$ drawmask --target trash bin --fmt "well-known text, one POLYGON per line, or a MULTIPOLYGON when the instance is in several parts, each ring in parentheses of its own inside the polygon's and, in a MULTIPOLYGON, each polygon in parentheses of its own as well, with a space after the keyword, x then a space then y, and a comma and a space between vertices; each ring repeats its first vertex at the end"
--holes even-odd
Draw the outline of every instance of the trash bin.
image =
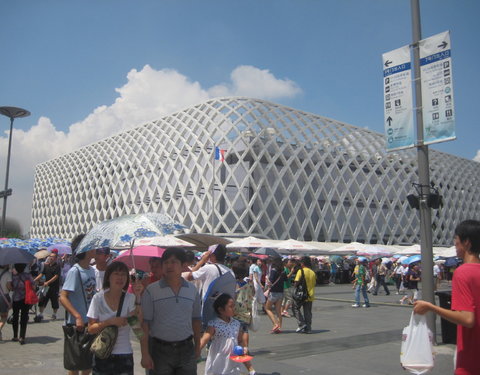
MULTIPOLYGON (((457 330, 457 325, 441 317, 441 319, 442 342, 445 344, 456 344, 457 330)), ((451 310, 451 295, 452 295, 451 291, 439 291, 435 293, 439 298, 440 307, 451 310)))

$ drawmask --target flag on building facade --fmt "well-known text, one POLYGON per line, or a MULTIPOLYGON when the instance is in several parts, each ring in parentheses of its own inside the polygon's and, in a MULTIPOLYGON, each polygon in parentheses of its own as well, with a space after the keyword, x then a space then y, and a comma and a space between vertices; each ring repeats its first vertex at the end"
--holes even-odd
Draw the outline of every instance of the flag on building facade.
POLYGON ((223 162, 225 159, 225 157, 224 157, 227 150, 225 149, 220 149, 219 147, 215 147, 215 160, 218 160, 223 162))

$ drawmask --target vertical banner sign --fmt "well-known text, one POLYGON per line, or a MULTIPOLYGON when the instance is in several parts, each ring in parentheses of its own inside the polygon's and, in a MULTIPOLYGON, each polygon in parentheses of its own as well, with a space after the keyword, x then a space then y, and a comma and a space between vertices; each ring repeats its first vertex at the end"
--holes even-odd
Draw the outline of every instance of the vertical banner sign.
POLYGON ((421 73, 424 137, 424 144, 429 144, 452 140, 456 138, 455 131, 455 118, 453 94, 451 53, 449 32, 447 31, 423 40, 419 41, 421 73))
POLYGON ((386 143, 387 151, 391 151, 406 148, 413 147, 415 143, 414 138, 414 123, 413 119, 411 67, 411 58, 409 45, 386 53, 382 55, 383 60, 384 98, 385 127, 386 143))

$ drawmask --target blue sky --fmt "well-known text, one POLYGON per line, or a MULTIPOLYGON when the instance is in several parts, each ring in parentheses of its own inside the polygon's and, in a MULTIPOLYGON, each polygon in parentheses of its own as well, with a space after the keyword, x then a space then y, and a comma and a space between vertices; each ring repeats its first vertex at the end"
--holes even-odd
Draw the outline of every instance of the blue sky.
MULTIPOLYGON (((34 168, 36 164, 141 123, 218 95, 244 95, 266 99, 383 133, 383 103, 382 54, 410 43, 412 39, 409 0, 215 0, 91 0, 3 0, 0 4, 1 81, 0 104, 23 107, 31 111, 31 117, 16 120, 13 146, 11 184, 15 191, 9 202, 9 214, 17 218, 28 231, 34 168)), ((480 2, 473 0, 420 0, 423 39, 449 29, 451 33, 457 140, 430 147, 473 160, 479 150, 479 139, 477 91, 480 86, 480 76, 475 70, 480 58, 478 45, 480 2)), ((0 150, 6 150, 8 119, 1 117, 0 150)), ((0 176, 6 158, 1 151, 0 176)))

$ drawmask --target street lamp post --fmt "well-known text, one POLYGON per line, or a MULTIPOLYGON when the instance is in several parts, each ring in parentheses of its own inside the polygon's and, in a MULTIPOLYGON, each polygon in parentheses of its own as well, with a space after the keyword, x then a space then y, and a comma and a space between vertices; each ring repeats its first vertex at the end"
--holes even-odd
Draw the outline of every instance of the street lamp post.
POLYGON ((26 117, 30 115, 30 112, 22 108, 5 106, 0 108, 0 114, 1 114, 10 118, 10 128, 7 157, 6 168, 5 187, 4 191, 0 192, 0 199, 2 196, 4 200, 3 204, 1 228, 2 233, 5 234, 6 230, 5 224, 6 222, 6 217, 7 197, 12 194, 12 189, 8 189, 9 171, 10 165, 11 147, 13 128, 13 123, 15 118, 26 117))

